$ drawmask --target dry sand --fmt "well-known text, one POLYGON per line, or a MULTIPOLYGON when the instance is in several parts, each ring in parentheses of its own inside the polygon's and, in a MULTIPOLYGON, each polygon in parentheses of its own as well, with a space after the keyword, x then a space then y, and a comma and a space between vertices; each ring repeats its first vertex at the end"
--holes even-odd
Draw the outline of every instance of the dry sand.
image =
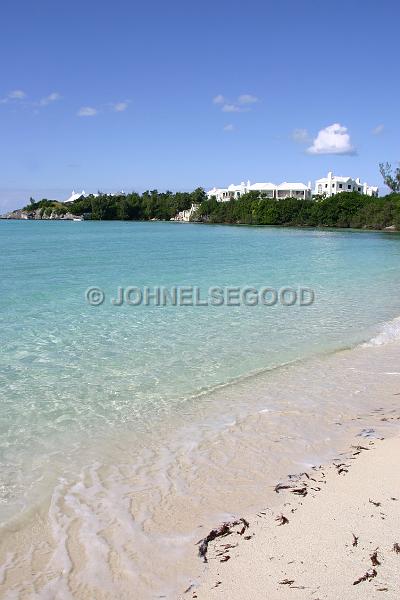
POLYGON ((263 508, 257 515, 246 518, 250 526, 244 531, 243 522, 231 529, 232 533, 217 538, 208 544, 208 567, 199 586, 191 587, 182 595, 182 599, 195 598, 202 600, 276 600, 327 599, 331 600, 380 598, 393 599, 400 598, 400 437, 383 440, 357 440, 349 452, 342 453, 331 466, 312 469, 298 479, 293 478, 281 484, 291 486, 278 492, 283 501, 278 509, 263 508), (298 495, 294 490, 299 490, 306 495, 298 495))

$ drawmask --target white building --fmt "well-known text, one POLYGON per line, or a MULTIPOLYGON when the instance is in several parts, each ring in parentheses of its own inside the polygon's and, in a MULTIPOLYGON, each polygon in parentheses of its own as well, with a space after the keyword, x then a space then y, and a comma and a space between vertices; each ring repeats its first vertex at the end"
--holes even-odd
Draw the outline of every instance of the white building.
POLYGON ((81 193, 78 193, 73 190, 70 197, 66 200, 65 199, 64 203, 70 203, 83 197, 86 197, 86 194, 84 190, 83 189, 81 193))
MULTIPOLYGON (((83 190, 80 193, 73 190, 70 197, 66 200, 65 199, 64 203, 70 203, 81 198, 86 198, 90 196, 94 197, 95 198, 99 197, 100 193, 88 194, 83 190)), ((115 196, 125 195, 125 193, 122 189, 120 192, 116 192, 108 194, 110 196, 114 197, 115 196)))
POLYGON ((302 199, 309 199, 312 197, 311 186, 311 182, 308 183, 308 186, 300 182, 293 183, 283 182, 277 186, 276 195, 276 199, 289 198, 287 197, 302 199))
POLYGON ((329 172, 326 177, 317 180, 315 183, 314 195, 320 195, 331 196, 338 193, 345 192, 354 192, 352 191, 371 196, 378 196, 379 191, 378 187, 371 186, 364 182, 363 184, 359 178, 354 179, 350 177, 336 176, 331 172, 329 172))
POLYGON ((215 197, 217 201, 222 202, 240 198, 243 195, 249 192, 259 192, 261 197, 275 199, 281 199, 291 197, 302 199, 310 199, 312 195, 311 182, 307 185, 298 182, 294 183, 285 182, 278 185, 271 183, 257 183, 251 184, 249 180, 246 185, 244 182, 238 185, 231 184, 226 188, 217 188, 215 187, 207 192, 208 199, 215 197))
POLYGON ((196 211, 199 207, 199 204, 192 204, 190 208, 190 209, 178 212, 175 217, 171 218, 170 220, 172 221, 189 222, 191 218, 196 211))
POLYGON ((275 198, 277 187, 275 184, 269 182, 267 183, 255 183, 250 185, 248 189, 249 193, 251 191, 259 192, 263 197, 270 198, 275 198))
POLYGON ((208 192, 207 193, 208 200, 214 197, 220 202, 227 201, 234 199, 237 199, 248 192, 250 185, 250 181, 248 181, 246 185, 243 181, 238 185, 231 184, 226 188, 217 188, 215 187, 208 192))
POLYGON ((206 193, 207 197, 208 201, 209 200, 214 197, 215 197, 218 202, 227 201, 230 199, 228 193, 228 188, 218 188, 214 187, 206 193))

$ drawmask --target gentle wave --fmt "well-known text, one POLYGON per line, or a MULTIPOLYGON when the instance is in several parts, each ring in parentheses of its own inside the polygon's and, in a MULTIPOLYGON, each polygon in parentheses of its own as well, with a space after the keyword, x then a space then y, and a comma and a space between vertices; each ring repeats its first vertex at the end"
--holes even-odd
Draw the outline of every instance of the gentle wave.
POLYGON ((396 341, 400 339, 400 316, 390 321, 383 324, 379 333, 370 340, 362 345, 365 347, 378 346, 385 345, 392 342, 396 341))
POLYGON ((398 388, 397 380, 387 375, 396 371, 398 364, 398 348, 389 346, 364 351, 359 348, 299 362, 268 373, 266 377, 250 378, 231 387, 222 387, 213 393, 213 403, 197 403, 198 411, 191 412, 190 423, 165 423, 145 448, 137 447, 137 439, 128 433, 110 443, 106 455, 88 464, 72 477, 60 477, 47 504, 30 520, 13 527, 0 543, 0 560, 5 565, 0 574, 0 596, 4 591, 11 598, 27 592, 41 600, 56 597, 65 600, 81 597, 130 598, 132 589, 143 600, 162 596, 172 600, 198 578, 203 566, 198 558, 196 542, 217 523, 265 505, 271 506, 276 498, 272 486, 283 475, 332 458, 350 439, 364 431, 386 436, 398 428, 398 411, 394 395, 398 388), (41 572, 40 584, 35 585, 31 572, 41 572), (32 553, 32 547, 46 547, 46 553, 32 553), (222 421, 226 424, 223 429, 217 425, 222 421))

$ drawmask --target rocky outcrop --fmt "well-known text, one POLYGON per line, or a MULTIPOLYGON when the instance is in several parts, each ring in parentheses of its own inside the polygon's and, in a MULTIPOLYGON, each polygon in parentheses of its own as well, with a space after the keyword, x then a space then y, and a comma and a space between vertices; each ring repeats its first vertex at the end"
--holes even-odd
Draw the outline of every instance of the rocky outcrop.
POLYGON ((58 214, 54 211, 47 215, 42 209, 37 209, 32 211, 28 211, 20 209, 18 209, 0 216, 1 219, 18 220, 72 220, 78 218, 71 213, 58 214))

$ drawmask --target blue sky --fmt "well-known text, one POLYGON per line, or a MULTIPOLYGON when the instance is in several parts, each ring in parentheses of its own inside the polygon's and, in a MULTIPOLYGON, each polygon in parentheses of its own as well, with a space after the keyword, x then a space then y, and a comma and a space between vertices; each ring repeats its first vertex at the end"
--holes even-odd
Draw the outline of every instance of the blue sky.
POLYGON ((398 27, 400 8, 395 0, 349 0, 211 1, 193 2, 172 0, 140 2, 125 0, 102 1, 2 0, 0 11, 1 24, 0 46, 1 66, 0 91, 0 212, 21 205, 31 196, 65 199, 73 189, 101 190, 188 189, 248 181, 307 181, 324 176, 329 169, 341 175, 359 176, 372 184, 380 184, 379 161, 400 161, 399 133, 398 27))

